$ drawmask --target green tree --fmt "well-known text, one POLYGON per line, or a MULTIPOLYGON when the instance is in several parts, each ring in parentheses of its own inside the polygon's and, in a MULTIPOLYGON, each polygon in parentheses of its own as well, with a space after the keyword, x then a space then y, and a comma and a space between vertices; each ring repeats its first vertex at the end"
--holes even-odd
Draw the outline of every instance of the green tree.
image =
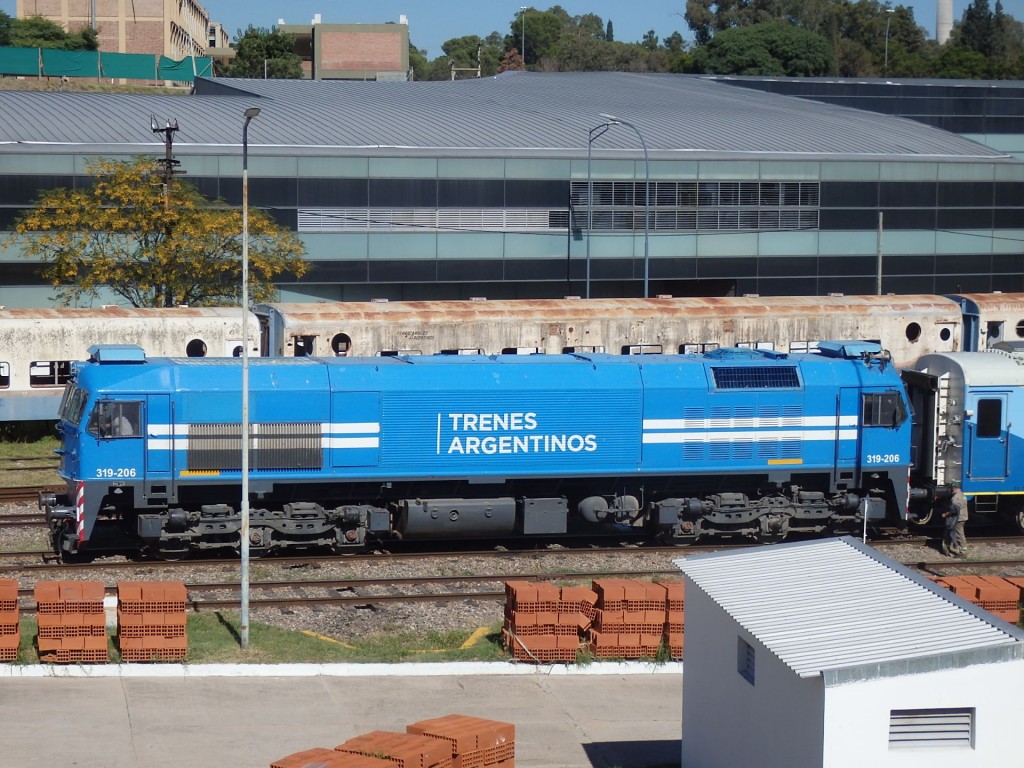
POLYGON ((446 57, 455 67, 464 68, 475 68, 479 61, 482 76, 489 76, 496 73, 503 53, 502 47, 503 43, 500 33, 494 32, 485 39, 472 35, 451 39, 442 44, 442 49, 446 57))
MULTIPOLYGON (((35 207, 25 211, 16 222, 14 240, 23 247, 24 256, 42 258, 42 275, 54 285, 63 304, 110 289, 136 307, 237 304, 241 293, 241 211, 208 202, 192 185, 173 178, 166 196, 162 183, 162 170, 148 157, 128 161, 97 160, 86 169, 95 179, 91 186, 72 190, 60 188, 44 192, 35 207)), ((294 233, 284 231, 264 212, 250 209, 248 227, 250 235, 249 259, 250 291, 253 302, 272 300, 276 293, 272 280, 286 272, 299 278, 310 268, 303 260, 304 247, 294 233)))
POLYGON ((237 33, 233 46, 237 54, 227 67, 227 77, 283 79, 300 79, 303 75, 301 58, 294 51, 294 36, 282 32, 276 27, 271 29, 259 28, 250 25, 245 31, 237 33))
POLYGON ((7 13, 0 11, 0 46, 10 46, 11 42, 12 28, 14 21, 7 13))
POLYGON ((43 48, 65 50, 98 50, 97 30, 87 28, 75 33, 68 33, 57 23, 45 17, 37 15, 21 19, 10 20, 8 45, 15 47, 43 48))
POLYGON ((729 29, 782 20, 783 12, 779 0, 687 0, 685 18, 698 44, 705 44, 718 32, 729 29))
POLYGON ((572 21, 566 12, 558 6, 554 6, 548 11, 540 11, 533 8, 528 8, 516 15, 510 25, 511 33, 505 40, 506 49, 525 47, 521 52, 525 65, 537 65, 544 59, 556 59, 556 52, 563 31, 572 21), (523 35, 525 23, 525 44, 523 35))
POLYGON ((813 76, 827 73, 833 66, 831 45, 819 35, 781 23, 766 23, 725 30, 715 35, 711 41, 696 51, 694 65, 700 72, 724 74, 757 75, 813 76))
POLYGON ((962 79, 985 79, 989 77, 989 61, 983 54, 962 46, 953 45, 945 47, 939 57, 936 75, 941 78, 962 79))

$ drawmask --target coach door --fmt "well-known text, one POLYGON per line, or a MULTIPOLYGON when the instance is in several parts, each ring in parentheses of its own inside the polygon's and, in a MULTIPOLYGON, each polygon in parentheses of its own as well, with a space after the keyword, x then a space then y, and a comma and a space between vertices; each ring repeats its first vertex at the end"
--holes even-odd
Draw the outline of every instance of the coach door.
POLYGON ((170 414, 170 404, 168 395, 149 395, 147 401, 147 423, 145 428, 146 442, 146 459, 147 475, 168 473, 172 470, 173 456, 173 426, 170 414))
POLYGON ((970 394, 966 404, 967 411, 965 415, 966 428, 968 477, 973 481, 982 480, 1004 481, 1008 475, 1009 449, 1007 414, 1007 397, 1005 393, 970 394))

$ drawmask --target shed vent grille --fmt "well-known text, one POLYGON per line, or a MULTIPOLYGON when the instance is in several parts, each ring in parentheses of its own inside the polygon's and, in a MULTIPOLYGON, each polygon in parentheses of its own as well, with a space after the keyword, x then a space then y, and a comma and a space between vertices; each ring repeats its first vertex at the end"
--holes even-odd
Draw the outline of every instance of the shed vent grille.
POLYGON ((959 709, 928 709, 890 710, 889 749, 951 747, 973 747, 975 708, 963 708, 959 709))

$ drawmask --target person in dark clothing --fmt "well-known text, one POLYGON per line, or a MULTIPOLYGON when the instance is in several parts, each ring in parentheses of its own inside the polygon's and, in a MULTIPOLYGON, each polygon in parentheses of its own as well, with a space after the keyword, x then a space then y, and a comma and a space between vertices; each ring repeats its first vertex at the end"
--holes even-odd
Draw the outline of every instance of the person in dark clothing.
POLYGON ((967 552, 967 545, 965 533, 965 524, 968 519, 968 504, 961 487, 961 481, 955 479, 950 482, 952 494, 947 508, 943 514, 945 523, 944 540, 942 545, 944 554, 957 557, 965 557, 967 552))

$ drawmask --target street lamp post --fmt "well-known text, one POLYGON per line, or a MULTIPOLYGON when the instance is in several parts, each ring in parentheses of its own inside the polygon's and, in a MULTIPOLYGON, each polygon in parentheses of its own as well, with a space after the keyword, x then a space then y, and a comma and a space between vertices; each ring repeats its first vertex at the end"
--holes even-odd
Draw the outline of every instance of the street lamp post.
POLYGON ((521 16, 521 46, 522 48, 521 55, 524 72, 526 70, 525 51, 525 13, 528 7, 524 6, 520 6, 521 16))
POLYGON ((593 203, 593 188, 591 167, 592 149, 593 142, 611 127, 611 123, 603 123, 589 130, 588 137, 587 176, 587 226, 586 249, 586 273, 585 298, 590 299, 591 265, 591 251, 590 246, 591 242, 593 203))
POLYGON ((248 252, 249 246, 248 217, 248 185, 247 156, 249 123, 261 112, 260 108, 245 109, 242 136, 242 364, 241 458, 241 520, 240 543, 241 569, 241 611, 239 631, 241 647, 246 650, 249 646, 249 524, 250 520, 249 483, 249 344, 248 336, 249 276, 248 252))
MULTIPOLYGON (((645 167, 644 206, 644 281, 643 294, 644 298, 649 298, 649 227, 650 201, 649 188, 650 184, 649 161, 647 146, 643 136, 637 127, 629 121, 602 112, 599 116, 607 120, 607 126, 623 125, 633 130, 640 141, 643 150, 645 167)), ((589 175, 589 162, 588 164, 588 177, 589 175)), ((589 244, 589 231, 588 233, 588 246, 589 244)))
POLYGON ((889 32, 892 15, 896 9, 888 8, 886 9, 887 17, 887 21, 885 31, 884 60, 883 71, 883 76, 887 77, 888 54, 889 32))

